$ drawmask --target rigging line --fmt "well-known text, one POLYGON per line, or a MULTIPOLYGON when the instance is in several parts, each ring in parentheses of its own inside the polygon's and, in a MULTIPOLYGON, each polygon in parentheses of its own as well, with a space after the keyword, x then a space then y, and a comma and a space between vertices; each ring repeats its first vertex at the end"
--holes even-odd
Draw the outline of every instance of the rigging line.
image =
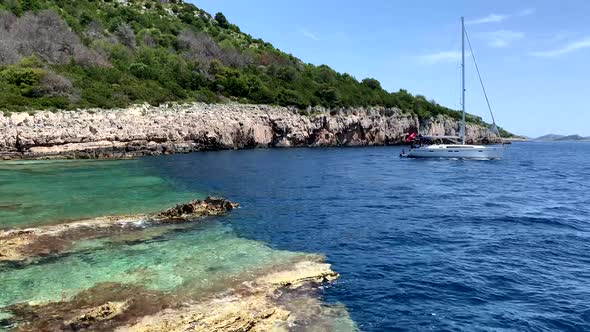
POLYGON ((496 131, 498 130, 496 124, 495 120, 486 90, 480 72, 472 46, 470 40, 470 39, 467 33, 467 30, 465 30, 465 34, 470 50, 475 66, 481 86, 485 97, 490 114, 492 118, 494 129, 496 131))
POLYGON ((457 109, 461 108, 463 104, 462 96, 460 92, 461 82, 461 72, 462 68, 460 59, 459 61, 458 59, 455 70, 455 81, 453 93, 454 95, 457 99, 455 100, 457 109))
MULTIPOLYGON (((457 58, 455 64, 454 82, 453 87, 452 94, 454 102, 453 106, 456 109, 461 109, 463 103, 462 98, 460 91, 461 83, 461 59, 457 58)), ((461 40, 455 36, 453 39, 453 43, 454 47, 460 48, 461 40)))

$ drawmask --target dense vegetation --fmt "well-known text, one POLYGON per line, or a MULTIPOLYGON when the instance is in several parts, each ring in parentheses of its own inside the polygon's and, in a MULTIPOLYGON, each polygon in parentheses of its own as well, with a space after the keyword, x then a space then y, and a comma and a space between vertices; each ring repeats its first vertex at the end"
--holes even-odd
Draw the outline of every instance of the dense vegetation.
MULTIPOLYGON (((0 110, 16 111, 39 109, 66 109, 96 107, 107 108, 120 107, 139 102, 155 104, 171 101, 194 101, 217 102, 229 99, 245 103, 256 103, 295 106, 303 110, 310 106, 322 106, 330 108, 361 106, 377 106, 396 107, 424 118, 440 113, 459 119, 459 112, 443 107, 421 96, 414 96, 404 90, 392 93, 385 91, 377 80, 369 78, 359 81, 350 75, 336 72, 328 66, 306 64, 293 56, 279 51, 270 44, 242 32, 221 13, 212 16, 192 5, 178 0, 143 1, 137 0, 82 0, 78 1, 58 0, 1 0, 0 8, 0 110)), ((479 117, 469 116, 469 121, 483 123, 479 117)))

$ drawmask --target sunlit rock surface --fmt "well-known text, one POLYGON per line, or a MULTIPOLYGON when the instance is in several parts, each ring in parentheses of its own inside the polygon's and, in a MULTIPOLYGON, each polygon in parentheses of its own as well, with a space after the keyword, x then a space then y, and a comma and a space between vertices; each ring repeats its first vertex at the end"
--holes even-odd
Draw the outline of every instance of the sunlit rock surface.
MULTIPOLYGON (((312 328, 317 331, 335 331, 347 316, 345 311, 339 312, 340 320, 328 317, 327 313, 336 309, 324 306, 312 296, 311 290, 320 284, 336 279, 339 275, 331 270, 329 265, 317 261, 306 260, 295 263, 292 267, 283 266, 277 271, 243 283, 236 289, 222 295, 184 305, 180 308, 165 310, 155 315, 145 317, 136 324, 119 328, 118 331, 148 332, 181 331, 289 331, 290 327, 297 326, 301 329, 312 328), (311 287, 306 290, 285 294, 302 287, 311 287)), ((355 326, 349 318, 347 328, 351 331, 355 326)))

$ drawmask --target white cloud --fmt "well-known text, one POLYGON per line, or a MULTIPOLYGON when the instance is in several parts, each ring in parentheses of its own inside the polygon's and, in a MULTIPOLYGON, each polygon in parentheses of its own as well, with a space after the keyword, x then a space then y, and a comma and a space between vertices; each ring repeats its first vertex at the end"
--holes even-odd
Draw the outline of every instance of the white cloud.
POLYGON ((556 57, 577 51, 586 48, 590 48, 590 37, 586 37, 586 38, 576 41, 571 42, 562 46, 562 47, 550 50, 534 52, 530 54, 537 57, 556 57))
POLYGON ((531 8, 527 8, 517 13, 516 16, 518 16, 522 17, 532 15, 535 11, 535 9, 531 8))
POLYGON ((494 23, 499 23, 514 17, 522 17, 531 15, 534 13, 534 9, 528 8, 515 13, 509 14, 498 14, 492 13, 486 16, 477 19, 471 20, 466 21, 466 24, 473 25, 479 24, 494 23))
POLYGON ((466 21, 466 24, 472 25, 476 24, 495 23, 501 22, 507 19, 510 16, 506 15, 494 14, 492 13, 487 16, 483 17, 473 20, 466 21))
POLYGON ((512 43, 525 37, 525 34, 522 32, 507 30, 499 30, 483 34, 488 40, 488 46, 496 48, 507 47, 512 43))
POLYGON ((315 41, 320 41, 321 39, 315 34, 305 29, 301 29, 301 33, 307 38, 311 39, 315 41))
MULTIPOLYGON (((438 52, 429 54, 421 55, 416 58, 419 63, 425 65, 431 65, 439 63, 446 63, 459 61, 461 58, 461 51, 442 51, 438 52)), ((467 52, 466 52, 466 57, 471 55, 467 52)))
POLYGON ((563 30, 562 31, 558 31, 553 33, 544 35, 543 38, 544 38, 546 43, 555 43, 562 42, 568 39, 571 35, 571 33, 567 31, 563 30))

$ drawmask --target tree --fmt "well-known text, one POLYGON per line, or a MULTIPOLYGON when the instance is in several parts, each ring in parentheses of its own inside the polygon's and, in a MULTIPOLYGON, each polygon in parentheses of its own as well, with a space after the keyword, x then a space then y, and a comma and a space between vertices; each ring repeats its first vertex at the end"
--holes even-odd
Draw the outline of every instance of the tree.
POLYGON ((339 99, 339 94, 336 88, 332 86, 326 85, 324 85, 318 90, 316 94, 321 100, 323 105, 329 107, 333 107, 337 106, 338 103, 340 98, 339 99))
POLYGON ((295 68, 287 66, 284 66, 279 69, 277 73, 278 78, 286 82, 293 82, 298 78, 299 74, 299 73, 295 68))
POLYGON ((363 85, 373 90, 377 90, 382 89, 380 82, 378 80, 371 78, 367 78, 362 81, 362 85, 363 85))
POLYGON ((217 13, 216 13, 215 17, 214 17, 220 27, 225 29, 229 28, 229 22, 223 13, 219 12, 217 13))
POLYGON ((308 105, 306 105, 304 98, 299 95, 297 91, 281 88, 278 95, 277 100, 278 98, 278 103, 283 106, 296 106, 300 108, 303 108, 308 105))

